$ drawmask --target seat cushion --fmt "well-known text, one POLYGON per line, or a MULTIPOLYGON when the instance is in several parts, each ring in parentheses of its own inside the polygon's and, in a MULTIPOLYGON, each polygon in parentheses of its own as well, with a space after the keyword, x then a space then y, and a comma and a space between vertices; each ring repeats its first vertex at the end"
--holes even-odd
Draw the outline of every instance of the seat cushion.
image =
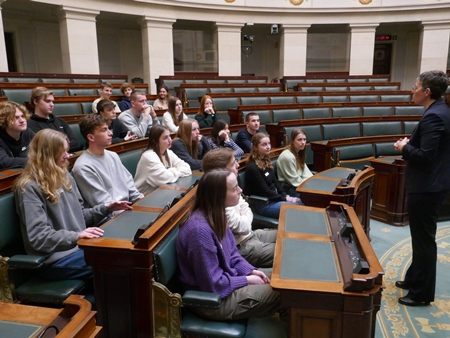
POLYGON ((188 335, 194 337, 224 338, 232 338, 245 337, 247 325, 247 320, 228 322, 230 321, 213 321, 201 318, 192 312, 186 309, 183 309, 183 314, 181 322, 181 330, 184 335, 188 335))

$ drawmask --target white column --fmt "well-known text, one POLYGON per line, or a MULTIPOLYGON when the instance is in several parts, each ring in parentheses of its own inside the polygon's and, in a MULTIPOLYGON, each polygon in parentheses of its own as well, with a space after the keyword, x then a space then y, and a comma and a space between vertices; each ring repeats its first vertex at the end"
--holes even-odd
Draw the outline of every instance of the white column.
POLYGON ((282 25, 281 34, 282 32, 280 43, 281 46, 280 51, 280 77, 287 76, 302 76, 306 75, 307 45, 307 32, 310 26, 311 25, 282 25))
POLYGON ((4 31, 2 15, 1 9, 2 10, 1 6, 4 1, 7 1, 5 0, 0 0, 0 72, 7 72, 9 71, 7 58, 6 47, 4 36, 4 31))
POLYGON ((157 88, 156 89, 155 79, 162 75, 174 75, 174 64, 173 41, 173 24, 176 20, 146 17, 141 20, 142 38, 143 64, 144 75, 143 73, 144 82, 149 84, 150 91, 152 94, 156 94, 157 88))
POLYGON ((59 13, 59 23, 61 44, 63 65, 63 69, 65 73, 76 74, 100 74, 96 26, 96 17, 99 13, 98 11, 88 10, 78 8, 63 6, 59 13))
POLYGON ((423 22, 423 27, 419 49, 419 55, 420 73, 432 70, 441 70, 445 72, 447 68, 447 61, 449 49, 450 35, 450 21, 442 22, 423 22))
POLYGON ((243 25, 239 24, 225 23, 216 23, 218 51, 218 70, 219 76, 241 76, 241 29, 243 25))
POLYGON ((373 75, 373 70, 375 38, 376 29, 379 24, 350 24, 351 32, 350 62, 349 75, 373 75))

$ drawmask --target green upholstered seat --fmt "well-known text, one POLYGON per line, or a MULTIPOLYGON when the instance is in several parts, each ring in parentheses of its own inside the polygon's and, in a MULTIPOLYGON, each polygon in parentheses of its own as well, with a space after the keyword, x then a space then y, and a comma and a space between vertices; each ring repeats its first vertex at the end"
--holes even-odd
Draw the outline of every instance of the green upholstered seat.
POLYGON ((393 115, 393 107, 389 106, 385 106, 375 107, 372 106, 368 107, 362 107, 362 115, 365 116, 388 116, 393 115))
POLYGON ((391 156, 400 155, 400 154, 394 147, 393 142, 384 142, 380 143, 375 143, 373 144, 374 148, 374 155, 375 157, 384 156, 391 156))
POLYGON ((264 79, 247 79, 246 83, 251 84, 259 84, 266 83, 268 82, 264 79))
POLYGON ((217 111, 224 111, 228 112, 228 109, 233 109, 238 107, 239 103, 239 98, 237 97, 218 97, 213 99, 214 105, 217 111))
POLYGON ((339 87, 341 86, 337 87, 333 86, 332 88, 331 86, 329 87, 326 86, 324 87, 325 91, 332 92, 343 92, 348 91, 348 87, 347 86, 339 87))
POLYGON ((318 78, 320 79, 306 79, 305 82, 308 83, 322 83, 326 82, 326 79, 322 79, 318 78))
POLYGON ((202 97, 208 93, 208 91, 207 87, 203 87, 201 88, 184 88, 184 91, 187 99, 189 100, 198 101, 198 97, 202 97))
POLYGON ((37 77, 6 77, 6 82, 17 83, 36 83, 40 82, 40 79, 37 77))
POLYGON ((348 90, 350 91, 357 92, 364 91, 368 91, 372 90, 372 87, 370 86, 353 86, 349 85, 348 90))
POLYGON ((320 86, 314 87, 313 87, 302 86, 298 87, 299 92, 300 91, 307 92, 320 92, 324 90, 324 88, 320 86))
POLYGON ((283 79, 283 81, 285 84, 286 89, 287 87, 287 91, 293 91, 293 88, 299 83, 301 83, 305 81, 302 79, 283 79))
POLYGON ((425 108, 422 106, 395 106, 394 109, 394 115, 423 115, 425 108))
POLYGON ((224 84, 226 83, 226 79, 206 79, 206 83, 211 84, 224 84))
POLYGON ((248 97, 241 97, 240 100, 240 105, 264 105, 269 104, 269 98, 267 97, 260 97, 250 96, 248 97))
POLYGON ((54 105, 53 113, 55 116, 72 115, 78 115, 82 114, 82 111, 79 103, 75 102, 59 102, 54 105))
POLYGON ((257 87, 258 92, 264 93, 273 92, 279 92, 281 91, 279 87, 257 87))
POLYGON ((77 138, 79 142, 82 149, 84 149, 86 145, 86 141, 81 134, 79 124, 77 123, 71 123, 69 125, 77 138))
POLYGON ((280 121, 285 120, 295 120, 300 119, 300 110, 299 108, 297 109, 273 109, 272 112, 272 122, 277 123, 280 121))
POLYGON ((73 81, 73 83, 87 83, 98 84, 102 81, 99 79, 83 78, 74 78, 73 81))
POLYGON ((205 80, 201 79, 186 79, 183 81, 187 84, 201 84, 205 83, 205 80))
POLYGON ((376 86, 376 84, 373 88, 373 90, 378 91, 398 91, 400 89, 399 86, 395 85, 382 85, 376 86))
POLYGON ((169 89, 170 92, 174 92, 174 90, 176 87, 180 87, 180 84, 184 82, 183 80, 175 79, 164 79, 163 82, 169 89))
POLYGON ((368 79, 366 78, 348 78, 347 81, 349 83, 355 83, 368 82, 368 79))
POLYGON ((338 166, 353 168, 360 168, 365 165, 370 165, 369 158, 373 158, 374 154, 372 142, 365 144, 358 144, 338 147, 334 148, 334 157, 338 166), (337 161, 338 154, 339 152, 339 161, 337 161))
POLYGON ((361 137, 360 127, 360 123, 337 123, 335 124, 322 124, 323 135, 323 139, 326 140, 345 138, 361 137))
POLYGON ((244 79, 228 79, 227 82, 229 84, 243 84, 248 82, 244 79))
POLYGON ((82 114, 88 114, 92 113, 92 103, 94 102, 80 102, 82 114))
POLYGON ((403 130, 404 134, 411 134, 414 130, 416 127, 418 123, 418 121, 404 121, 403 124, 403 130))
POLYGON ((293 96, 274 96, 269 98, 270 100, 270 104, 294 104, 295 102, 295 97, 293 96))
POLYGON ((316 95, 318 96, 297 96, 296 98, 296 102, 299 103, 317 103, 321 102, 320 96, 316 95))
POLYGON ((234 87, 234 92, 237 93, 252 93, 257 91, 256 88, 257 87, 234 87))
POLYGON ((371 83, 376 82, 388 82, 391 80, 388 78, 368 78, 367 81, 371 83))
POLYGON ((167 337, 186 335, 190 337, 208 337, 231 338, 244 337, 247 330, 247 321, 218 321, 208 320, 200 317, 188 309, 192 307, 207 306, 217 307, 220 303, 220 296, 210 293, 194 291, 186 291, 182 298, 179 293, 182 289, 178 281, 178 267, 176 249, 177 238, 179 229, 177 225, 158 245, 153 251, 154 261, 154 281, 152 282, 153 304, 154 308, 152 312, 154 330, 158 333, 164 332, 167 337), (170 316, 165 314, 170 312, 170 316))
POLYGON ((248 110, 250 111, 243 111, 242 114, 242 118, 244 122, 245 120, 246 115, 252 112, 253 112, 257 113, 260 118, 260 123, 261 125, 272 122, 271 110, 258 110, 254 111, 248 110))
POLYGON ((337 79, 326 79, 326 82, 329 83, 341 83, 346 82, 346 79, 342 78, 342 79, 335 78, 337 79))
POLYGON ((231 93, 233 92, 233 88, 231 87, 210 87, 209 89, 209 93, 231 93))
POLYGON ((84 286, 84 282, 79 280, 66 280, 56 281, 46 280, 41 277, 37 276, 38 269, 42 266, 45 258, 40 256, 27 255, 24 249, 23 245, 19 218, 16 212, 14 195, 11 191, 0 196, 0 210, 2 210, 2 220, 0 223, 0 234, 0 300, 7 301, 19 300, 23 303, 47 305, 62 305, 62 302, 71 294, 80 292, 84 286), (10 283, 14 284, 15 290, 15 295, 13 290, 10 283))
POLYGON ((62 96, 67 96, 68 94, 68 93, 67 89, 61 88, 51 88, 50 90, 52 91, 55 97, 62 96))
POLYGON ((31 93, 32 89, 2 89, 2 96, 6 96, 8 99, 8 101, 11 101, 24 105, 25 103, 30 101, 31 93))
POLYGON ((410 102, 411 100, 411 95, 409 94, 405 94, 407 95, 380 95, 380 101, 383 102, 410 102))
POLYGON ((322 98, 322 102, 326 103, 347 102, 348 98, 346 95, 332 95, 334 96, 323 95, 322 98))
POLYGON ((107 79, 100 79, 100 82, 108 82, 112 84, 121 84, 125 82, 127 82, 127 78, 125 77, 121 78, 107 79))
POLYGON ((69 96, 77 96, 75 95, 82 96, 86 96, 97 95, 96 93, 96 89, 92 88, 72 88, 68 89, 69 96))
POLYGON ((402 125, 401 121, 386 121, 382 122, 361 122, 362 130, 362 136, 367 136, 388 135, 393 135, 402 134, 402 125))
POLYGON ((130 151, 122 153, 119 154, 119 157, 122 163, 125 167, 131 174, 134 178, 136 172, 137 166, 137 165, 142 154, 142 150, 141 149, 137 149, 137 150, 130 151))
POLYGON ((303 119, 318 118, 329 118, 330 116, 330 108, 326 107, 322 107, 318 108, 306 108, 302 109, 302 113, 303 119))
POLYGON ((332 117, 349 117, 360 116, 361 113, 360 108, 360 107, 331 107, 332 117))
POLYGON ((378 95, 349 95, 349 102, 377 102, 378 100, 378 95))

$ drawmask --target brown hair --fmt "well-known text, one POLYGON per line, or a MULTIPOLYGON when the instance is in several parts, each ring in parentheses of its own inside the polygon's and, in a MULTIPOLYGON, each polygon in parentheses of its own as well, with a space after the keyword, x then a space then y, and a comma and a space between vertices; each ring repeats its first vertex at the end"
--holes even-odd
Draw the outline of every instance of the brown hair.
POLYGON ((175 111, 176 107, 176 102, 178 101, 182 102, 181 101, 178 97, 171 97, 168 102, 168 111, 170 114, 172 118, 175 125, 178 126, 183 119, 184 114, 182 111, 179 116, 177 116, 175 111))
POLYGON ((195 199, 195 203, 192 210, 198 210, 202 211, 210 226, 221 242, 225 236, 227 226, 225 209, 225 205, 227 190, 227 178, 232 172, 227 169, 217 169, 205 173, 200 180, 198 186, 195 199))
POLYGON ((97 113, 99 113, 103 112, 105 108, 115 108, 115 106, 113 102, 107 99, 101 99, 97 104, 97 113))
POLYGON ((199 114, 204 117, 205 117, 204 108, 205 110, 205 103, 207 99, 211 99, 213 110, 216 111, 214 104, 214 102, 211 97, 212 96, 206 95, 204 95, 201 100, 198 113, 199 114))
MULTIPOLYGON (((160 138, 164 131, 168 131, 168 128, 159 124, 154 124, 150 129, 148 139, 148 144, 146 150, 152 149, 157 155, 162 163, 163 161, 160 152, 159 142, 160 138)), ((165 151, 164 156, 166 160, 170 167, 170 159, 167 151, 165 151)))
POLYGON ((18 109, 23 113, 25 118, 28 120, 30 116, 30 115, 25 106, 24 106, 12 101, 3 101, 5 102, 0 102, 0 126, 4 129, 10 128, 15 122, 15 117, 16 109, 18 109))
POLYGON ((134 85, 130 83, 126 82, 125 82, 121 85, 120 90, 121 91, 123 95, 124 93, 127 88, 131 88, 132 91, 136 90, 135 89, 134 85))
POLYGON ((293 142, 298 135, 301 134, 305 135, 306 138, 306 133, 300 128, 294 128, 291 133, 290 141, 290 145, 287 148, 294 154, 296 161, 296 167, 297 169, 301 168, 301 170, 304 170, 306 158, 306 147, 302 150, 296 152, 293 142))
POLYGON ((45 87, 36 87, 32 90, 29 105, 33 108, 35 108, 35 105, 34 100, 39 101, 39 100, 47 98, 50 95, 54 95, 54 93, 45 87))
POLYGON ((258 146, 263 138, 269 138, 268 134, 263 133, 259 132, 261 133, 257 133, 253 136, 251 141, 252 145, 250 154, 249 159, 254 160, 258 168, 262 169, 260 170, 264 170, 267 168, 273 169, 273 167, 272 163, 270 159, 267 155, 261 157, 258 151, 258 146))
POLYGON ((109 121, 101 115, 99 114, 88 114, 80 120, 79 124, 80 128, 80 132, 84 139, 88 142, 87 134, 93 134, 95 130, 95 128, 104 124, 109 125, 109 121))
POLYGON ((195 119, 189 118, 182 120, 179 125, 179 128, 177 132, 177 138, 182 140, 188 151, 188 152, 193 159, 197 159, 198 155, 198 140, 194 141, 192 139, 192 124, 195 123, 199 124, 198 123, 195 119))
POLYGON ((223 146, 224 142, 224 140, 221 140, 219 136, 219 132, 223 130, 228 124, 227 122, 222 119, 219 119, 215 121, 212 127, 211 133, 211 137, 212 142, 218 146, 223 146))
POLYGON ((235 160, 235 151, 229 148, 223 148, 218 148, 211 150, 203 157, 202 162, 202 169, 205 173, 215 169, 222 169, 226 168, 231 159, 235 160))

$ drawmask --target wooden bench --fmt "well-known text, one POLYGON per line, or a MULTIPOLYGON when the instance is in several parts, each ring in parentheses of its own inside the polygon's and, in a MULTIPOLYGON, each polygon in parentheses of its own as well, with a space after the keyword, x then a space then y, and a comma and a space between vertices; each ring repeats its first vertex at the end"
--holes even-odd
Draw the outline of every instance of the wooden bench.
POLYGON ((304 76, 286 76, 282 77, 280 81, 283 85, 285 91, 290 91, 294 90, 294 86, 298 83, 305 82, 325 82, 329 83, 336 82, 385 82, 390 81, 390 74, 372 75, 351 75, 347 72, 309 72, 304 76))
POLYGON ((37 73, 15 72, 0 72, 0 78, 2 78, 7 82, 33 82, 40 83, 38 82, 47 83, 58 82, 60 83, 65 82, 88 83, 100 83, 106 81, 113 83, 120 83, 127 82, 128 76, 126 75, 112 75, 90 74, 78 74, 56 73, 37 73))
POLYGON ((311 82, 307 83, 299 83, 294 87, 294 91, 307 91, 311 92, 330 91, 363 91, 378 90, 393 91, 400 90, 401 86, 401 82, 356 82, 348 83, 344 82, 340 83, 339 82, 327 83, 320 82, 316 83, 311 82))

